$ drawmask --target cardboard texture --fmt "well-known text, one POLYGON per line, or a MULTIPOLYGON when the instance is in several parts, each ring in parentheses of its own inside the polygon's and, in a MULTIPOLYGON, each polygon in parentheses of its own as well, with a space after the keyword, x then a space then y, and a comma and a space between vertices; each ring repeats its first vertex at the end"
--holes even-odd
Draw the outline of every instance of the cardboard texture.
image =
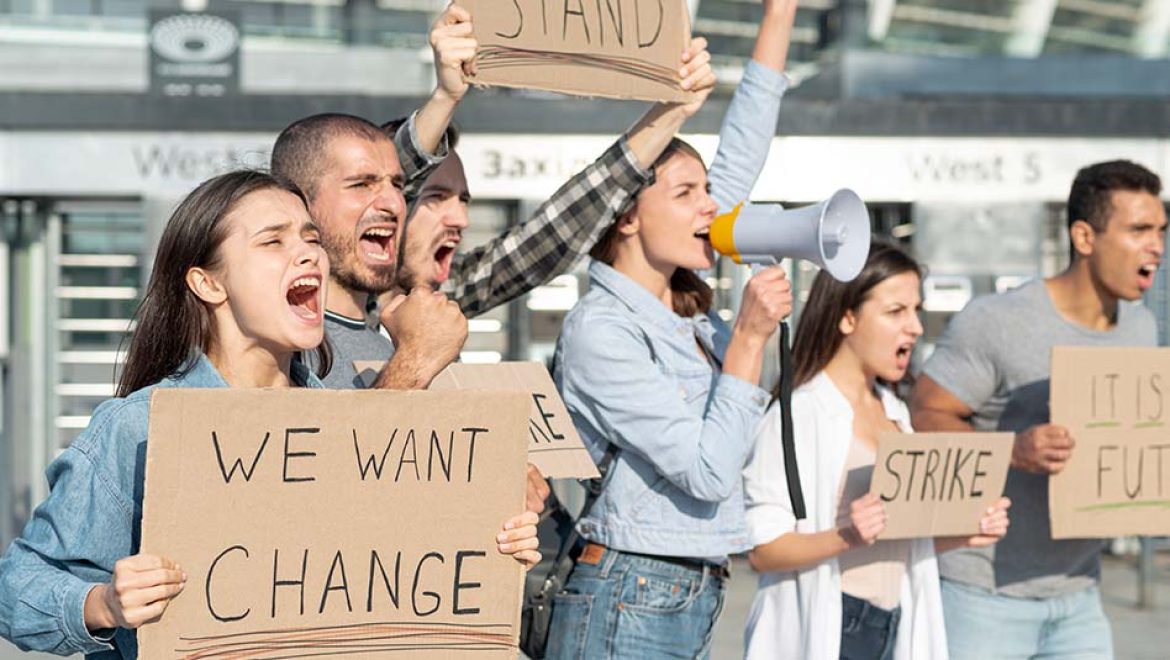
POLYGON ((691 101, 695 95, 678 88, 682 53, 690 41, 689 13, 685 0, 572 0, 550 3, 540 0, 461 0, 460 4, 471 12, 474 32, 479 45, 475 61, 477 73, 469 79, 473 84, 538 89, 578 95, 657 101, 691 101))
POLYGON ((575 428, 566 407, 544 365, 536 362, 505 362, 497 364, 470 364, 456 363, 449 366, 433 380, 430 390, 472 389, 495 390, 520 390, 531 392, 532 402, 528 424, 528 458, 546 477, 587 479, 600 477, 597 469, 575 428))
POLYGON ((1049 477, 1049 504, 1052 538, 1108 538, 1131 534, 1170 535, 1170 429, 1165 425, 1170 408, 1167 396, 1170 391, 1170 348, 1112 348, 1056 347, 1052 351, 1051 395, 1051 422, 1067 427, 1076 445, 1062 472, 1049 477))
POLYGON ((886 539, 974 535, 980 532, 979 524, 986 510, 1002 496, 1012 451, 1013 435, 1009 433, 882 433, 869 491, 878 494, 885 504, 888 520, 886 528, 879 538, 886 539))
POLYGON ((520 392, 464 392, 454 393, 304 390, 158 389, 152 394, 141 551, 173 558, 189 574, 187 585, 159 622, 139 629, 141 658, 266 659, 333 655, 361 658, 445 658, 469 650, 484 658, 516 658, 523 569, 514 559, 497 553, 495 538, 504 522, 524 510, 525 450, 514 438, 525 431, 531 398, 520 392))

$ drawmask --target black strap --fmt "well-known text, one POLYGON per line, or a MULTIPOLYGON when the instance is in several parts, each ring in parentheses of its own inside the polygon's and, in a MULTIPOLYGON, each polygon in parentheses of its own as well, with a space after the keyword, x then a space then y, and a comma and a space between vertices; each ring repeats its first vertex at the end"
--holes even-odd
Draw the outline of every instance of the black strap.
POLYGON ((790 332, 788 323, 781 321, 780 326, 780 361, 779 402, 782 424, 782 444, 788 492, 796 520, 804 520, 807 514, 801 486, 794 442, 792 414, 791 410, 793 365, 789 336, 790 332))

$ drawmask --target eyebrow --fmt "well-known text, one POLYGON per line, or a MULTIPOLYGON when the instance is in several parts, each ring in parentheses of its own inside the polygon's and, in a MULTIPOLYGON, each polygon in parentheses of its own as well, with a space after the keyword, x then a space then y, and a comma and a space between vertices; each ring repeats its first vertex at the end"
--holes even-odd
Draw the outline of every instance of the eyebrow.
POLYGON ((291 221, 284 221, 286 222, 274 223, 266 226, 256 231, 252 234, 253 237, 270 232, 280 232, 285 230, 292 225, 291 221))

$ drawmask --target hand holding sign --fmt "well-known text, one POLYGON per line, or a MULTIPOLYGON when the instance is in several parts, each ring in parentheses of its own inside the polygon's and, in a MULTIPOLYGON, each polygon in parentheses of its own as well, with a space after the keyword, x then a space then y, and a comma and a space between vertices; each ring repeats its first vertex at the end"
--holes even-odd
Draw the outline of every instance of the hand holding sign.
POLYGON ((839 530, 842 537, 850 547, 854 547, 872 545, 884 530, 887 522, 887 517, 884 504, 876 493, 868 493, 850 503, 849 526, 839 530))
POLYGON ((684 90, 692 91, 697 95, 694 100, 680 104, 684 116, 688 118, 696 114, 705 102, 717 81, 715 74, 710 65, 710 54, 707 49, 708 45, 707 40, 702 37, 695 37, 691 42, 687 49, 683 52, 682 63, 679 73, 681 80, 680 87, 684 90))
POLYGON ((465 94, 469 86, 464 75, 471 76, 475 74, 474 59, 478 43, 473 34, 471 16, 466 9, 452 3, 435 22, 430 33, 430 44, 433 51, 436 74, 439 89, 453 101, 458 102, 465 94))
POLYGON ((1037 474, 1057 474, 1062 470, 1071 456, 1075 443, 1065 427, 1052 424, 1045 424, 1036 426, 1016 435, 1012 456, 1012 467, 1037 474))
POLYGON ((497 535, 497 548, 501 554, 510 555, 524 566, 527 571, 540 562, 542 556, 538 549, 537 526, 540 517, 534 512, 528 511, 509 520, 504 524, 502 532, 497 535))
POLYGON ((87 596, 84 606, 84 617, 87 628, 92 631, 117 628, 136 629, 145 624, 157 621, 171 602, 186 586, 187 574, 170 559, 149 554, 138 554, 116 561, 111 582, 92 589, 87 596))

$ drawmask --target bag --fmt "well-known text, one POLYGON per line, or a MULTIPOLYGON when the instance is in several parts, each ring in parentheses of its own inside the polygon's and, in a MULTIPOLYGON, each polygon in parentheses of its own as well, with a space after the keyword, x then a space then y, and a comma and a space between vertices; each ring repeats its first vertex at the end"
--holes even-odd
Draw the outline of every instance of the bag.
MULTIPOLYGON (((543 559, 526 574, 521 616, 520 635, 520 650, 533 660, 542 660, 545 656, 554 599, 567 582, 576 562, 582 539, 575 527, 577 520, 554 493, 550 495, 538 526, 539 549, 543 559)), ((602 478, 586 481, 587 495, 580 517, 586 516, 601 493, 608 476, 608 469, 618 452, 616 445, 610 444, 598 469, 602 478)))

